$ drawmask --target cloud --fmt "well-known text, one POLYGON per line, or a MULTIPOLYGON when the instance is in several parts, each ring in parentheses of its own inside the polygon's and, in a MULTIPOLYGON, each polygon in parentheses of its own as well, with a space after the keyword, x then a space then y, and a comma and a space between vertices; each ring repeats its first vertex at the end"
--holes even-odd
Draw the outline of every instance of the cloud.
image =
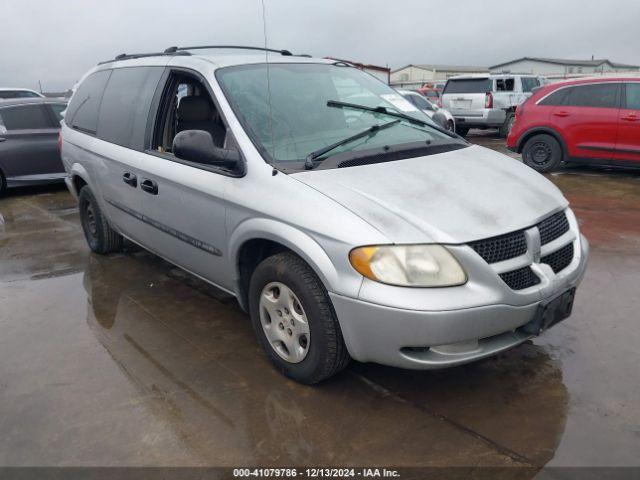
MULTIPOLYGON (((395 2, 371 0, 265 0, 268 46, 321 56, 332 56, 396 67, 411 63, 431 63, 489 65, 524 56, 538 56, 579 58, 606 57, 619 62, 640 64, 640 52, 637 48, 637 20, 640 16, 640 3, 635 0, 613 0, 605 4, 600 0, 540 0, 534 2, 458 0, 454 2, 418 0, 395 2)), ((4 0, 3 5, 3 47, 0 51, 0 85, 37 88, 39 79, 47 91, 66 89, 95 64, 123 52, 158 51, 172 45, 199 44, 237 44, 260 45, 264 43, 261 0, 128 0, 69 0, 62 2, 27 0, 4 0)))

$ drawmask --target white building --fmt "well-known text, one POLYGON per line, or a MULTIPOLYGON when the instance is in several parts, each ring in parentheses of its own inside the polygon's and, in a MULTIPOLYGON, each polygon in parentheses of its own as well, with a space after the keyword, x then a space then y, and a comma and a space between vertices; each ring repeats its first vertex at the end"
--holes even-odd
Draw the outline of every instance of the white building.
POLYGON ((531 74, 545 76, 551 78, 559 78, 574 77, 612 73, 627 72, 640 72, 640 66, 622 64, 605 59, 579 60, 530 57, 523 57, 518 59, 489 67, 492 73, 510 73, 531 74))
POLYGON ((437 65, 415 64, 411 64, 404 67, 391 71, 391 85, 395 87, 412 88, 420 88, 424 83, 444 82, 449 78, 456 75, 479 73, 488 73, 488 67, 471 66, 437 65))

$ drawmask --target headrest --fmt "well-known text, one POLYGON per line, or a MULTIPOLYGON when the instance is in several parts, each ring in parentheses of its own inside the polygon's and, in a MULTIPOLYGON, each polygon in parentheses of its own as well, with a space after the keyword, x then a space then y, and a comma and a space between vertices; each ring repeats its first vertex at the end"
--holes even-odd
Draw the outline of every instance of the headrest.
POLYGON ((194 122, 211 120, 212 116, 212 107, 209 99, 203 96, 187 96, 181 98, 179 104, 177 111, 178 120, 185 122, 194 122))

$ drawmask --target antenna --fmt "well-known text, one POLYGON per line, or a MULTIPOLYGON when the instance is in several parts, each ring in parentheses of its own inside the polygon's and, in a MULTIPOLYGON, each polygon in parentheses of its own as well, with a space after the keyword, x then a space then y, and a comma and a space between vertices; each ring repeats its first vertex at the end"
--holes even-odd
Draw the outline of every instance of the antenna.
POLYGON ((267 80, 267 99, 269 110, 269 125, 271 140, 272 151, 271 154, 272 159, 275 159, 275 140, 273 127, 272 104, 271 100, 270 77, 269 54, 269 50, 267 46, 267 36, 266 15, 265 0, 261 0, 263 21, 263 29, 264 43, 265 57, 267 80))

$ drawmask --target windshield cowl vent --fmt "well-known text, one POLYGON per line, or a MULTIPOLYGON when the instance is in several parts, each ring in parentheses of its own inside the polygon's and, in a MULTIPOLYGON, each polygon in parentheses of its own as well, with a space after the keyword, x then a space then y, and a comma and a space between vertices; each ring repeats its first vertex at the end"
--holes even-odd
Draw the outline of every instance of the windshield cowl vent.
POLYGON ((337 168, 344 168, 374 164, 400 160, 442 153, 460 149, 469 146, 465 144, 453 144, 449 143, 441 145, 433 144, 428 145, 426 144, 416 148, 396 150, 391 149, 387 150, 381 149, 378 153, 364 152, 356 157, 353 152, 347 152, 342 155, 348 155, 352 158, 350 158, 337 162, 337 168))

